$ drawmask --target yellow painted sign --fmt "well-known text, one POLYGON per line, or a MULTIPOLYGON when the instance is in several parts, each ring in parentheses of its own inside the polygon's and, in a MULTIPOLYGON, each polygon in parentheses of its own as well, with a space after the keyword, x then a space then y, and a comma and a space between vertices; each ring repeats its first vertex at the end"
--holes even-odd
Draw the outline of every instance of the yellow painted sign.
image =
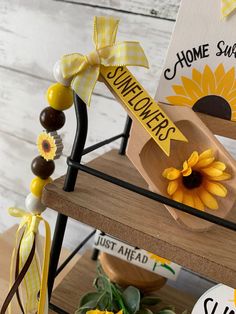
POLYGON ((154 100, 129 71, 126 67, 122 66, 115 67, 113 66, 101 66, 100 73, 111 88, 121 101, 129 110, 132 114, 146 130, 165 153, 166 155, 170 156, 170 148, 171 140, 183 141, 187 142, 186 138, 154 100))

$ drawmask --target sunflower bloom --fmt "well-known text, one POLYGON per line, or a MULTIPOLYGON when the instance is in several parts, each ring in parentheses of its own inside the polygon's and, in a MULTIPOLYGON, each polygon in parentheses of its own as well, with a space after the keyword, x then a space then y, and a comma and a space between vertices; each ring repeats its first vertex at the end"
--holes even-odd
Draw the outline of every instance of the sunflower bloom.
POLYGON ((43 132, 41 133, 40 133, 37 140, 37 144, 38 150, 41 156, 48 161, 48 160, 52 160, 57 159, 61 156, 63 148, 62 140, 60 136, 55 132, 46 133, 48 132, 43 132))
POLYGON ((201 72, 194 68, 192 71, 192 78, 181 76, 182 85, 173 85, 172 88, 175 94, 170 96, 166 97, 168 103, 175 105, 183 105, 191 107, 196 111, 207 113, 212 115, 230 120, 236 121, 236 89, 235 68, 233 67, 226 72, 223 64, 219 64, 214 71, 207 64, 202 72, 201 72))
POLYGON ((223 162, 215 160, 215 157, 212 150, 208 149, 200 154, 195 150, 188 159, 183 164, 182 171, 173 167, 165 169, 162 174, 169 182, 167 188, 167 193, 172 199, 176 201, 198 209, 199 210, 203 211, 207 208, 213 210, 218 209, 218 203, 216 197, 221 197, 223 198, 227 196, 227 189, 220 181, 228 180, 232 177, 229 173, 225 172, 226 166, 223 162))

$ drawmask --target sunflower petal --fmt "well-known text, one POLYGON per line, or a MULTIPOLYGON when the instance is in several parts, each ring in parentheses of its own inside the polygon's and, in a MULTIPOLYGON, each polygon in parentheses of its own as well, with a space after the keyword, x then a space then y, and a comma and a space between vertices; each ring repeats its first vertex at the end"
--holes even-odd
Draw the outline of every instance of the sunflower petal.
POLYGON ((216 209, 218 209, 218 204, 216 199, 208 192, 203 188, 199 189, 199 190, 198 194, 200 198, 203 203, 207 208, 215 210, 216 209))
POLYGON ((174 194, 172 195, 172 199, 178 202, 182 203, 183 199, 183 190, 179 188, 178 188, 174 194))
POLYGON ((199 155, 199 160, 206 159, 204 158, 209 158, 213 157, 213 150, 212 149, 208 149, 206 150, 199 155))
POLYGON ((200 72, 194 68, 193 67, 192 73, 192 77, 195 82, 199 85, 201 86, 202 76, 201 72, 200 72))
POLYGON ((217 82, 217 85, 225 74, 225 72, 223 64, 221 64, 223 63, 219 64, 215 71, 216 84, 217 82))
POLYGON ((209 157, 211 158, 206 158, 199 160, 195 166, 195 168, 204 168, 212 164, 215 159, 214 157, 209 157))
POLYGON ((206 181, 204 185, 207 191, 213 194, 221 197, 225 197, 227 195, 227 191, 226 187, 225 187, 220 183, 216 182, 206 181))
POLYGON ((184 87, 181 85, 173 85, 172 87, 174 91, 177 95, 186 96, 186 93, 184 87))
POLYGON ((208 65, 206 65, 204 69, 202 83, 202 87, 204 94, 204 95, 215 94, 216 85, 215 84, 215 79, 214 75, 212 71, 208 65))
POLYGON ((202 172, 207 175, 213 177, 217 177, 222 175, 223 173, 224 172, 216 168, 212 167, 208 167, 206 168, 202 168, 201 171, 202 172))
POLYGON ((213 162, 211 166, 222 171, 224 171, 226 169, 226 165, 222 162, 218 161, 214 161, 216 162, 213 162))
POLYGON ((175 193, 177 189, 179 184, 177 180, 172 180, 174 181, 169 182, 167 189, 167 193, 170 195, 173 195, 175 193))
POLYGON ((167 97, 166 98, 166 99, 169 104, 184 106, 184 105, 191 106, 191 108, 194 104, 194 101, 193 100, 188 98, 184 96, 169 96, 167 97))
POLYGON ((171 167, 166 169, 165 169, 162 174, 163 176, 164 177, 169 180, 174 180, 178 178, 179 178, 180 174, 180 171, 178 169, 171 167))
POLYGON ((198 161, 199 158, 198 153, 197 151, 194 151, 191 155, 188 160, 188 163, 189 167, 193 167, 198 161))
POLYGON ((182 175, 186 177, 190 175, 191 175, 192 171, 192 168, 189 167, 187 170, 183 171, 182 170, 182 175))
POLYGON ((193 207, 194 207, 194 200, 192 194, 188 193, 184 193, 183 196, 183 200, 182 202, 186 205, 193 207))
POLYGON ((204 96, 199 86, 193 80, 183 76, 181 77, 183 85, 186 91, 186 92, 190 98, 194 101, 195 101, 201 97, 204 96))
POLYGON ((203 203, 197 194, 196 192, 193 196, 194 202, 194 207, 199 210, 204 211, 205 206, 204 205, 203 203))
POLYGON ((216 176, 209 176, 209 179, 214 181, 218 181, 229 180, 231 177, 231 175, 225 172, 223 172, 223 174, 219 176, 215 177, 216 176))

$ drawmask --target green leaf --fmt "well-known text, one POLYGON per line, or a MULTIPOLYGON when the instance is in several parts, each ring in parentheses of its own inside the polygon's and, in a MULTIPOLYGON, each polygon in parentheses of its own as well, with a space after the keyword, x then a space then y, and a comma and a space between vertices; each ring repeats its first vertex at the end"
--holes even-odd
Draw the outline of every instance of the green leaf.
POLYGON ((80 301, 79 307, 81 307, 85 304, 91 301, 95 300, 97 301, 101 295, 101 293, 95 292, 92 292, 88 293, 83 296, 82 297, 80 301))
POLYGON ((104 292, 101 296, 97 302, 97 307, 98 309, 103 311, 106 310, 111 310, 111 308, 109 308, 109 304, 111 303, 110 301, 110 297, 108 293, 106 292, 104 292))
POLYGON ((146 296, 142 298, 141 301, 141 305, 153 306, 158 304, 162 301, 161 300, 159 297, 155 296, 146 296))
POLYGON ((123 291, 123 296, 124 302, 128 309, 131 314, 135 313, 139 310, 140 306, 140 291, 136 288, 132 286, 130 286, 123 291))
POLYGON ((81 311, 86 310, 84 309, 89 310, 90 310, 95 308, 97 304, 97 300, 91 300, 81 306, 78 310, 81 311))

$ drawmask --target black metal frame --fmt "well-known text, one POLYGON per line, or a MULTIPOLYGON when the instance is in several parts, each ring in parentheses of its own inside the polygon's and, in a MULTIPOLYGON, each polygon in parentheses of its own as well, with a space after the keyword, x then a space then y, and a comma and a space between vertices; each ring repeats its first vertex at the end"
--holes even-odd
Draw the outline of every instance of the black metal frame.
MULTIPOLYGON (((126 189, 161 203, 167 205, 194 216, 208 221, 231 230, 236 231, 236 223, 218 217, 205 212, 200 211, 196 209, 163 196, 127 182, 87 166, 81 164, 82 156, 93 151, 118 139, 122 138, 119 154, 124 155, 127 147, 132 121, 128 116, 123 133, 103 141, 84 149, 86 140, 88 127, 87 108, 85 103, 74 93, 74 100, 77 123, 77 129, 71 154, 67 161, 68 167, 63 189, 68 192, 73 192, 75 185, 77 176, 79 170, 126 189)), ((57 219, 52 245, 48 281, 48 285, 49 301, 50 299, 55 278, 60 272, 74 256, 87 242, 91 238, 95 232, 95 230, 86 237, 71 254, 61 266, 57 268, 68 217, 59 213, 57 219)), ((64 310, 50 303, 49 305, 52 310, 58 313, 67 314, 64 310)), ((98 250, 94 250, 92 257, 92 259, 97 259, 98 254, 98 250)))

